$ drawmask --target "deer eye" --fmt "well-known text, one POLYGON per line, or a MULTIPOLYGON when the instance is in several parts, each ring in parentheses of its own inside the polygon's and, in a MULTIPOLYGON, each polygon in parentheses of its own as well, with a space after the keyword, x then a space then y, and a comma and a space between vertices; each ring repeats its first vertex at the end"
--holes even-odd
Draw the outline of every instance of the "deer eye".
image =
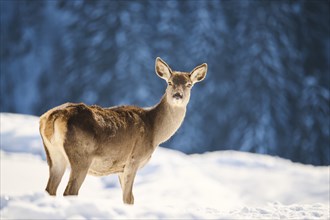
POLYGON ((168 82, 168 85, 171 86, 173 85, 172 82, 168 82))
POLYGON ((191 88, 192 86, 192 84, 191 83, 187 83, 186 86, 186 87, 191 88))

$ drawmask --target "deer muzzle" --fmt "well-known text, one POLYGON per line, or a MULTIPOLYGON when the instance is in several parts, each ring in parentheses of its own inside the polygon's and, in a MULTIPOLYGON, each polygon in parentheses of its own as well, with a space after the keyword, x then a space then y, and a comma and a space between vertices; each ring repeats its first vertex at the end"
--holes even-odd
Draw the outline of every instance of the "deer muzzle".
POLYGON ((173 96, 173 98, 179 100, 177 99, 182 99, 183 98, 183 94, 179 92, 176 92, 173 96))

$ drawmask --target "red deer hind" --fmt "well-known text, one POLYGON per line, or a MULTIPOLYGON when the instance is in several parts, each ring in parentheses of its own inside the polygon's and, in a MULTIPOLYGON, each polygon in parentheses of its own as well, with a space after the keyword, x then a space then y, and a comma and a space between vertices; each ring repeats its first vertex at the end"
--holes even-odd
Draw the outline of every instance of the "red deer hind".
POLYGON ((157 57, 155 67, 157 75, 165 80, 168 85, 165 93, 159 103, 150 108, 143 108, 132 106, 123 106, 107 108, 102 108, 98 106, 89 106, 82 103, 77 104, 67 103, 54 108, 48 111, 40 117, 40 131, 47 157, 49 168, 49 179, 45 190, 51 195, 55 195, 66 168, 70 163, 71 169, 70 178, 63 195, 77 195, 80 188, 87 174, 102 176, 117 173, 123 193, 123 201, 127 204, 134 204, 134 199, 132 191, 134 179, 138 169, 144 166, 149 160, 156 147, 167 140, 178 130, 184 119, 187 105, 189 101, 191 89, 194 84, 201 81, 205 78, 207 70, 207 64, 198 65, 191 73, 174 71, 161 59, 157 57))

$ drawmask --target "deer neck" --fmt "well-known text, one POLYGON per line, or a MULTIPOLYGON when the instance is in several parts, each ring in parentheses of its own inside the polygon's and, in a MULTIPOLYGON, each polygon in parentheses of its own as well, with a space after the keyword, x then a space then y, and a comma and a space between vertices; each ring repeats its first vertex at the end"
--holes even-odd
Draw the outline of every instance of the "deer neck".
POLYGON ((179 106, 174 106, 168 103, 167 99, 165 94, 157 105, 152 108, 151 113, 153 114, 153 118, 154 140, 154 145, 157 146, 162 143, 166 141, 178 130, 182 123, 184 119, 186 111, 186 106, 178 107, 179 106))

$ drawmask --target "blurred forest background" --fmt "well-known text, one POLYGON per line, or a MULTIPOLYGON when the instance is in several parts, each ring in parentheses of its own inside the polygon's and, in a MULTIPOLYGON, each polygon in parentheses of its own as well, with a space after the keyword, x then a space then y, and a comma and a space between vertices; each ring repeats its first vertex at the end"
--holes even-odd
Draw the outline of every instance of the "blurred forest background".
POLYGON ((205 62, 209 64, 208 75, 204 81, 194 86, 185 122, 175 136, 162 146, 177 149, 186 153, 198 153, 217 150, 238 150, 276 155, 303 163, 322 165, 330 164, 330 30, 330 0, 272 1, 216 1, 85 1, 71 0, 45 1, 1 0, 1 112, 13 112, 40 115, 50 108, 65 102, 82 102, 107 106, 130 104, 141 106, 151 106, 157 103, 164 92, 166 83, 156 76, 154 70, 155 57, 160 56, 175 70, 190 71, 197 65, 205 62))

